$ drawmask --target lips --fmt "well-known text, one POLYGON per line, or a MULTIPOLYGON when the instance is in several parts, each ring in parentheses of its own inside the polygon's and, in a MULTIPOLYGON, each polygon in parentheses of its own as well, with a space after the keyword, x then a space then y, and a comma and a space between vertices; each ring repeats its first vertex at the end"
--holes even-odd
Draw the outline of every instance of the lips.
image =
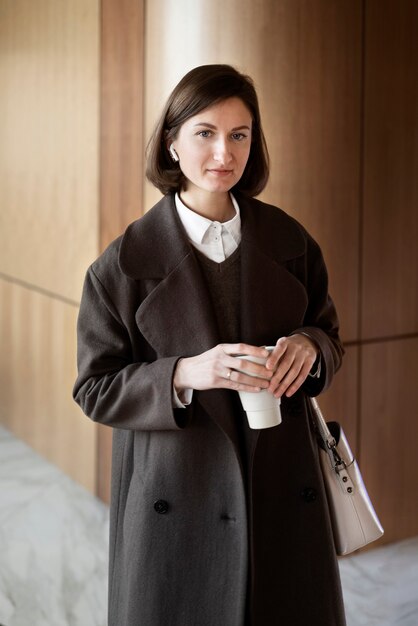
POLYGON ((218 169, 210 169, 209 172, 215 175, 220 176, 226 176, 232 173, 233 171, 234 170, 218 169))

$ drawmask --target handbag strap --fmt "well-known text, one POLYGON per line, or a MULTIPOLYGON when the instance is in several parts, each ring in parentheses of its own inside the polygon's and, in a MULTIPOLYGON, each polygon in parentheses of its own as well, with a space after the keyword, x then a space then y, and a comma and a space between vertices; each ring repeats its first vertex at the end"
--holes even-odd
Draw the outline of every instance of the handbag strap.
POLYGON ((330 431, 316 399, 310 396, 309 400, 313 411, 313 415, 315 419, 315 424, 318 432, 323 442, 325 450, 329 456, 332 467, 338 473, 347 466, 339 454, 337 448, 337 442, 330 431))
POLYGON ((330 449, 336 445, 336 440, 332 435, 330 431, 324 418, 318 403, 316 399, 310 396, 309 400, 311 404, 313 411, 317 428, 322 439, 326 447, 330 449))

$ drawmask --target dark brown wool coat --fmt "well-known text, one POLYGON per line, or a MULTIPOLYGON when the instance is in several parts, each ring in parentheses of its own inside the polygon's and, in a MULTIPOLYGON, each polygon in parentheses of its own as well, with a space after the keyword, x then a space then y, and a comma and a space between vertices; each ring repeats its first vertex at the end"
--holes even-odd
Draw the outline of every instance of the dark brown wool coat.
MULTIPOLYGON (((74 391, 76 401, 93 420, 114 427, 111 516, 109 626, 243 626, 246 600, 251 599, 252 626, 340 626, 344 624, 340 585, 326 502, 304 393, 282 402, 283 423, 275 428, 249 432, 248 487, 235 423, 246 416, 235 408, 236 391, 216 390, 196 392, 188 409, 172 409, 172 377, 178 357, 198 354, 220 343, 210 299, 195 256, 176 214, 173 196, 166 196, 142 218, 132 224, 88 270, 79 314, 79 374, 74 391)), ((315 396, 328 386, 340 364, 342 352, 334 307, 328 296, 326 271, 320 249, 303 228, 278 208, 238 196, 242 217, 241 267, 241 340, 256 345, 273 345, 279 337, 302 329, 314 339, 323 355, 321 379, 308 378, 303 390, 315 396)))

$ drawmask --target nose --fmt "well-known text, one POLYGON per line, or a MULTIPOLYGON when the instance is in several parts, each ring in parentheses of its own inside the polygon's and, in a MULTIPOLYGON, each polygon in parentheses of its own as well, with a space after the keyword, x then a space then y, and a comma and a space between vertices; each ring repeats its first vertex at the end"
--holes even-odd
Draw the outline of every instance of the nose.
POLYGON ((232 156, 229 144, 227 138, 221 137, 216 141, 214 146, 213 157, 216 162, 222 165, 226 165, 232 160, 232 156))

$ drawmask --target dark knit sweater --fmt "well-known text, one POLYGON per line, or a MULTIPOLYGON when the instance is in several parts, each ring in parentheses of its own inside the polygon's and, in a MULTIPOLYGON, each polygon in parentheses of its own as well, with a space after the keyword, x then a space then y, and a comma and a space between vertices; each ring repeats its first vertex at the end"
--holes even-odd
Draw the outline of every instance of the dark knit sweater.
POLYGON ((215 315, 220 333, 221 341, 227 343, 235 343, 240 341, 240 248, 238 247, 225 261, 218 263, 208 258, 198 250, 195 250, 197 258, 210 293, 215 315))

